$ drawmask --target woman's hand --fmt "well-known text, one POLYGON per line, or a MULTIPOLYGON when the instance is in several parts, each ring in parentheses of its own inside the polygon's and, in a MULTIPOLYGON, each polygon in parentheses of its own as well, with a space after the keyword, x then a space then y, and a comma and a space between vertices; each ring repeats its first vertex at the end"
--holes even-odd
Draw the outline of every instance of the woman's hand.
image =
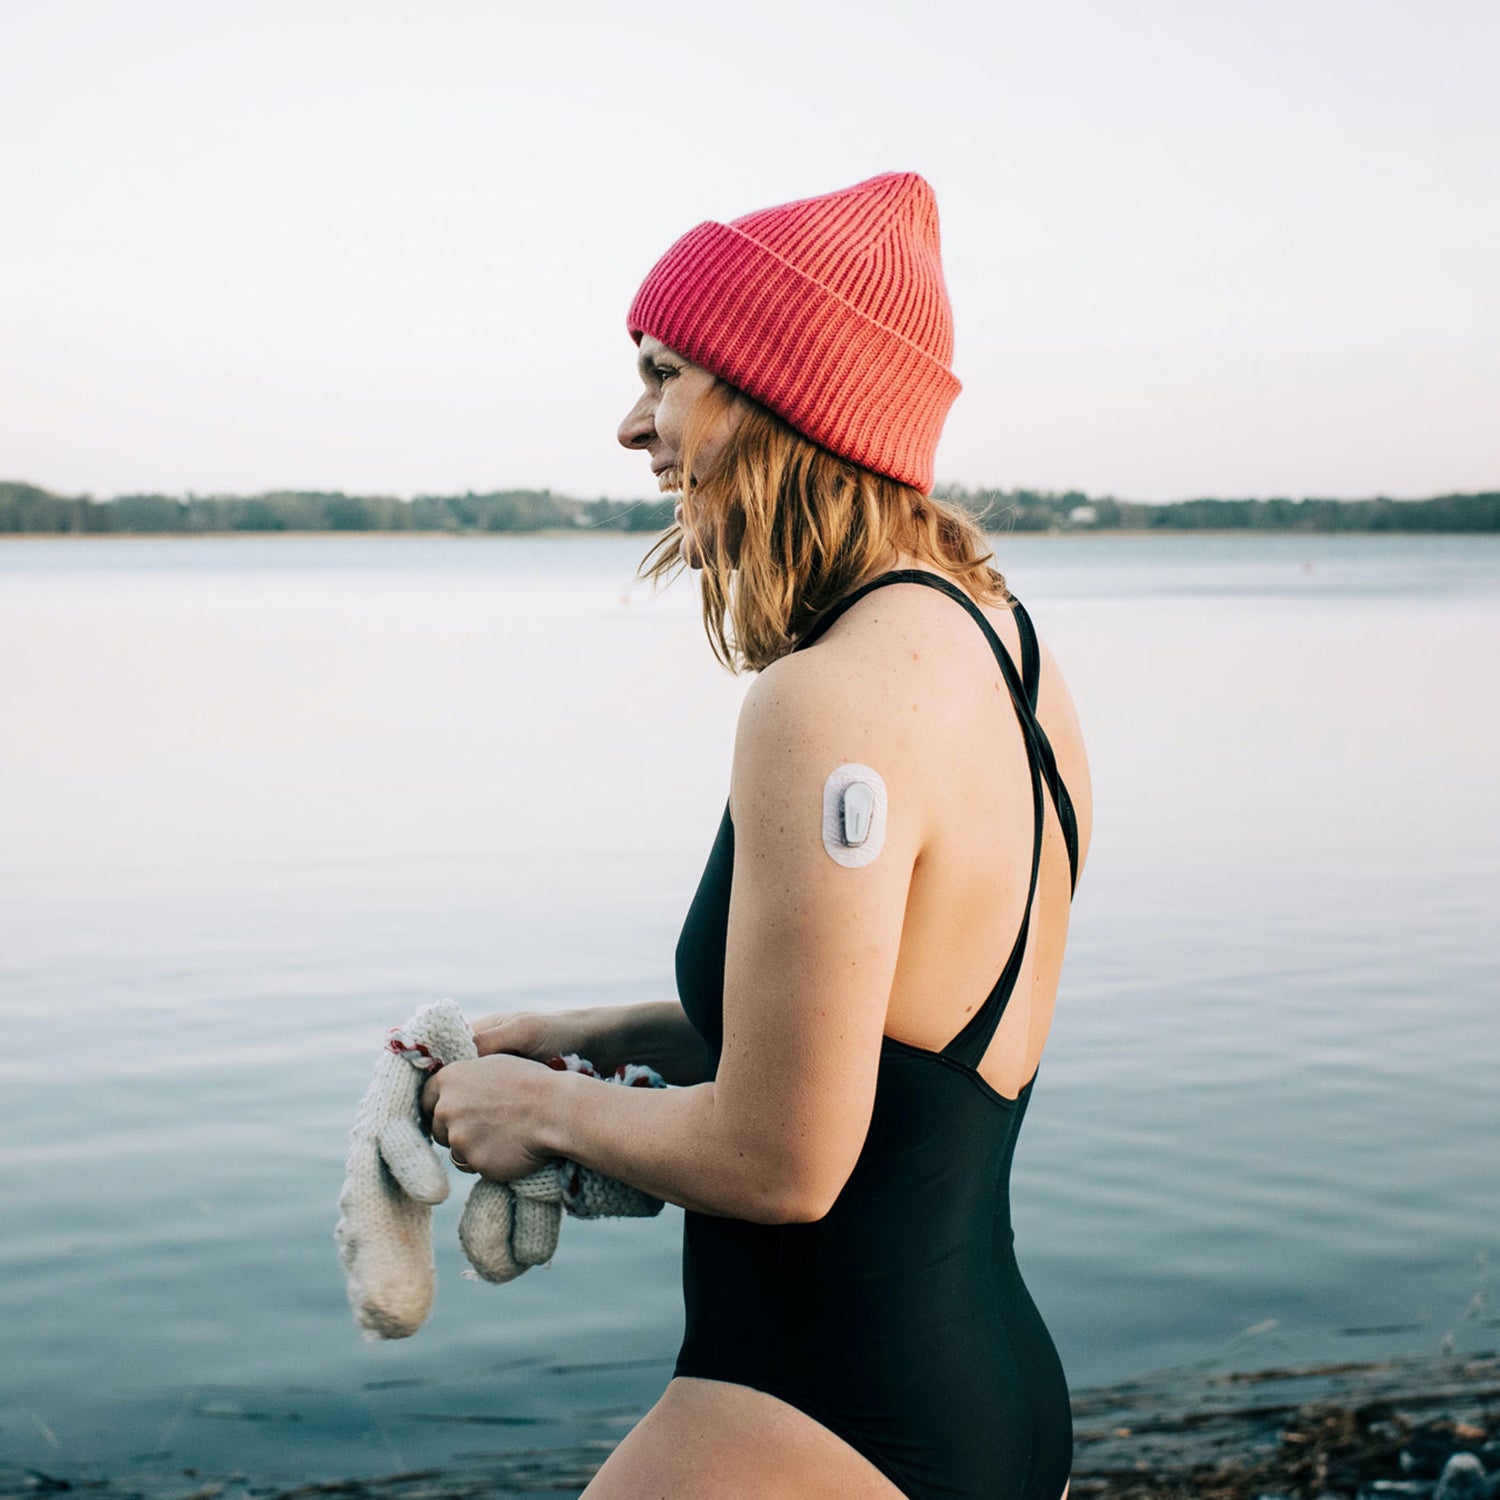
POLYGON ((670 1084, 689 1086, 708 1081, 709 1073, 703 1042, 677 1001, 648 1002, 575 1008, 552 1012, 522 1011, 492 1013, 470 1023, 481 1058, 503 1051, 544 1062, 573 1053, 589 1061, 601 1076, 611 1075, 623 1064, 634 1062, 653 1066, 670 1084))
POLYGON ((542 1063, 503 1053, 447 1064, 429 1076, 419 1097, 423 1120, 434 1141, 457 1153, 469 1170, 495 1181, 508 1182, 527 1176, 553 1159, 538 1143, 542 1092, 559 1075, 542 1063))
POLYGON ((587 1009, 568 1009, 556 1012, 521 1011, 492 1013, 472 1022, 471 1028, 481 1058, 500 1053, 513 1054, 545 1063, 553 1057, 575 1053, 598 1065, 590 1049, 598 1045, 597 1025, 587 1009))

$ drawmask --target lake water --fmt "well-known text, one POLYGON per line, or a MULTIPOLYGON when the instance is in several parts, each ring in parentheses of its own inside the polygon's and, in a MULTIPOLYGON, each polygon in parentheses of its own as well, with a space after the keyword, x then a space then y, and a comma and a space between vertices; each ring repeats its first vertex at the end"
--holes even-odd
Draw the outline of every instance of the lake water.
MULTIPOLYGON (((424 1000, 451 994, 469 1011, 657 999, 672 994, 672 946, 723 807, 736 710, 746 685, 712 661, 688 578, 656 598, 631 578, 646 537, 7 540, 0 548, 0 1055, 0 1459, 73 1476, 191 1466, 290 1481, 476 1461, 487 1452, 616 1440, 663 1389, 681 1331, 678 1208, 647 1221, 565 1222, 556 1260, 505 1287, 467 1281, 455 1231, 467 1178, 434 1216, 439 1291, 431 1320, 413 1339, 368 1347, 356 1336, 331 1235, 349 1125, 385 1030, 424 1000)), ((1219 1369, 1495 1346, 1500 1235, 1500 1036, 1496 909, 1500 894, 1500 537, 1176 535, 996 538, 1000 564, 1069 675, 1092 758, 1097 816, 1054 1028, 1013 1175, 1018 1254, 1076 1389, 1164 1368, 1219 1369)))

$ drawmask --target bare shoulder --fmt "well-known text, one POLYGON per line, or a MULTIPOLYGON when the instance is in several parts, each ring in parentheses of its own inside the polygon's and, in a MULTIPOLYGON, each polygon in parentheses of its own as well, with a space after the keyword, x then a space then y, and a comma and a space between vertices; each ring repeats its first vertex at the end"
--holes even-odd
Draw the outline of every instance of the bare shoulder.
MULTIPOLYGON (((908 582, 876 589, 849 608, 811 648, 785 657, 762 672, 747 698, 741 728, 747 753, 762 734, 775 741, 827 734, 844 725, 906 777, 913 805, 920 806, 929 792, 964 774, 963 757, 985 742, 982 730, 976 740, 976 709, 982 695, 995 701, 999 719, 1012 714, 990 647, 970 614, 938 589, 908 582)), ((1091 840, 1093 807, 1091 777, 1080 716, 1063 667, 1037 626, 1041 666, 1037 712, 1053 749, 1077 816, 1081 870, 1091 840)), ((1020 662, 1020 629, 1008 605, 983 605, 981 609, 1016 665, 1020 662)), ((1018 798, 1030 795, 1022 778, 1013 789, 1018 798)))
POLYGON ((922 660, 922 643, 893 616, 853 618, 867 601, 861 601, 809 649, 787 655, 760 671, 742 702, 735 757, 794 756, 805 753, 834 754, 845 760, 862 758, 858 751, 876 751, 895 756, 917 739, 913 692, 925 699, 931 696, 930 666, 922 660))
POLYGON ((780 794, 795 785, 821 788, 826 777, 839 765, 858 763, 874 766, 888 783, 919 782, 920 765, 913 759, 914 726, 901 720, 899 682, 894 674, 880 669, 874 655, 831 646, 825 649, 820 648, 786 656, 759 672, 742 702, 735 742, 731 789, 731 810, 737 829, 754 807, 779 804, 780 794))
MULTIPOLYGON (((761 671, 742 700, 731 781, 731 810, 737 829, 755 806, 777 805, 791 785, 820 789, 834 768, 851 762, 871 766, 881 774, 894 807, 905 809, 905 830, 920 844, 929 822, 929 801, 950 736, 935 734, 958 701, 948 665, 947 632, 952 625, 911 594, 934 594, 930 589, 891 586, 855 603, 810 648, 787 655, 761 671), (899 593, 908 597, 899 601, 882 597, 899 593)), ((953 609, 971 632, 973 624, 953 609)))
POLYGON ((932 744, 932 731, 956 726, 971 711, 976 678, 994 676, 992 657, 970 614, 943 593, 925 584, 902 582, 875 589, 848 608, 809 648, 783 658, 761 673, 763 698, 753 692, 749 707, 756 712, 768 701, 804 704, 804 712, 814 714, 820 701, 866 725, 879 724, 894 742, 909 745, 932 744))
POLYGON ((887 585, 854 602, 810 647, 782 658, 761 674, 818 683, 825 692, 840 682, 863 699, 877 704, 900 698, 914 685, 944 682, 949 668, 957 665, 952 648, 959 640, 969 644, 976 635, 974 623, 965 611, 938 590, 922 584, 905 582, 887 585))

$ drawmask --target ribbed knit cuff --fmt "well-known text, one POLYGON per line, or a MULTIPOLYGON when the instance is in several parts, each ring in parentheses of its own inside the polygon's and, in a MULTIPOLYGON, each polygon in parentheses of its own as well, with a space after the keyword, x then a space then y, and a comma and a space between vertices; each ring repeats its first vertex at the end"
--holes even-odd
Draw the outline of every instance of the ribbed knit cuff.
POLYGON ((933 483, 933 456, 945 417, 962 385, 945 366, 732 226, 708 220, 687 233, 661 258, 634 299, 627 318, 632 338, 646 333, 765 404, 812 441, 849 460, 930 493, 933 483))

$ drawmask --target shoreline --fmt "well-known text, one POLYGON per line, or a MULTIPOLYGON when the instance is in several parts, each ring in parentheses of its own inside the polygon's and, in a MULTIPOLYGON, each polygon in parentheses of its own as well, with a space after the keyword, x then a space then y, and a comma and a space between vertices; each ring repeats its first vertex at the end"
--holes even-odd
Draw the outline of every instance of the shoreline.
MULTIPOLYGON (((1075 1452, 1070 1495, 1081 1500, 1357 1500, 1368 1495, 1433 1496, 1438 1476, 1450 1461, 1482 1466, 1500 1491, 1500 1353, 1491 1352, 1197 1375, 1167 1372, 1073 1393, 1075 1452)), ((38 1468, 0 1462, 0 1500, 13 1500, 85 1487, 100 1500, 303 1500, 336 1494, 351 1500, 488 1500, 523 1495, 542 1500, 575 1500, 614 1447, 613 1441, 489 1453, 468 1463, 292 1484, 189 1468, 169 1468, 104 1477, 48 1473, 38 1468)))
MULTIPOLYGON (((532 531, 358 530, 259 530, 162 532, 0 532, 0 543, 57 542, 266 541, 381 539, 395 540, 494 541, 570 538, 589 536, 640 537, 644 545, 665 534, 659 531, 580 527, 563 527, 532 531)), ((1383 529, 1311 530, 1266 527, 1164 528, 1083 528, 985 533, 988 538, 1009 542, 1030 539, 1146 539, 1212 537, 1389 537, 1410 538, 1500 536, 1493 530, 1405 530, 1383 529)))

